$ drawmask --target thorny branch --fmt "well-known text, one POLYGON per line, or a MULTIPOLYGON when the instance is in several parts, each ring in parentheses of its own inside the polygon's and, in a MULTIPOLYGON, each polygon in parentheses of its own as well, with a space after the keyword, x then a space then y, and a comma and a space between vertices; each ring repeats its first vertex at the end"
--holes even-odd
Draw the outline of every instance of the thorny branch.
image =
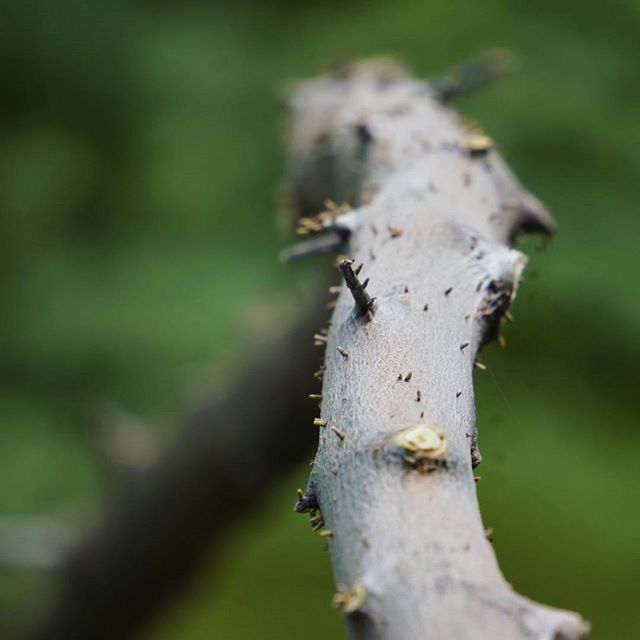
POLYGON ((338 589, 334 602, 344 612, 349 636, 355 639, 413 640, 420 637, 448 640, 508 638, 512 640, 578 640, 589 630, 577 614, 538 605, 515 593, 502 577, 479 515, 473 471, 481 459, 477 443, 472 378, 474 368, 482 368, 476 353, 488 340, 499 339, 526 262, 525 256, 509 246, 518 233, 530 231, 552 232, 553 222, 541 203, 525 191, 498 155, 490 138, 476 128, 471 130, 441 104, 504 71, 504 65, 491 55, 448 76, 435 87, 411 78, 404 69, 386 59, 351 63, 340 70, 299 84, 290 96, 292 112, 290 143, 294 165, 292 194, 308 210, 317 199, 319 170, 327 179, 324 194, 348 194, 347 203, 357 208, 350 215, 350 234, 343 250, 352 257, 339 263, 346 287, 339 295, 328 331, 317 343, 327 347, 319 416, 319 445, 307 490, 299 494, 295 510, 310 513, 313 528, 326 534, 338 589), (378 295, 373 316, 369 297, 351 265, 363 262, 378 295), (369 322, 357 322, 365 314, 369 322))

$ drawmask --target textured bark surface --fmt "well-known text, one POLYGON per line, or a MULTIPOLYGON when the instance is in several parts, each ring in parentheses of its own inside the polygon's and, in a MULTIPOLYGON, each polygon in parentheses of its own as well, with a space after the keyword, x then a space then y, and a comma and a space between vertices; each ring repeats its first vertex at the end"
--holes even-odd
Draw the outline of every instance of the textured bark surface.
POLYGON ((320 405, 319 446, 309 485, 296 509, 310 512, 318 529, 324 523, 342 606, 351 638, 462 640, 467 639, 581 639, 589 629, 577 614, 539 605, 515 593, 503 579, 481 521, 472 468, 481 460, 477 446, 472 376, 477 352, 485 342, 498 336, 527 259, 509 245, 520 231, 552 232, 553 224, 544 207, 522 188, 485 136, 471 130, 436 98, 427 83, 412 79, 403 69, 386 60, 359 62, 295 87, 290 95, 293 204, 299 211, 318 212, 325 196, 358 207, 334 221, 331 214, 317 219, 334 234, 336 226, 351 233, 343 251, 363 266, 360 279, 370 278, 366 292, 375 299, 371 317, 354 309, 353 287, 342 286, 326 340, 326 367, 320 405))

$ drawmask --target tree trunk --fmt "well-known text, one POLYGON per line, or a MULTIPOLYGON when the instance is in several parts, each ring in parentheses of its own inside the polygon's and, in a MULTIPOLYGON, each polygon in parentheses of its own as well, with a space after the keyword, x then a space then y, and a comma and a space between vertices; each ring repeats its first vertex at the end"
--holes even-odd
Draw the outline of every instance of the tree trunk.
POLYGON ((486 341, 498 337, 527 260, 509 245, 520 231, 552 232, 553 224, 543 206, 523 189, 484 135, 472 130, 438 100, 427 83, 413 79, 392 62, 375 60, 349 65, 333 73, 297 85, 289 98, 294 116, 290 138, 294 201, 297 208, 312 211, 327 192, 358 207, 354 213, 337 216, 333 210, 314 221, 324 227, 349 231, 348 256, 341 268, 350 286, 341 289, 326 340, 326 359, 319 421, 319 446, 307 491, 295 508, 311 512, 316 529, 324 525, 339 590, 335 602, 344 609, 350 638, 417 639, 578 639, 589 629, 577 614, 541 606, 515 593, 502 576, 480 519, 473 470, 481 459, 477 446, 472 377, 477 351, 486 341), (361 274, 371 282, 368 286, 357 277, 359 263, 365 263, 361 274))

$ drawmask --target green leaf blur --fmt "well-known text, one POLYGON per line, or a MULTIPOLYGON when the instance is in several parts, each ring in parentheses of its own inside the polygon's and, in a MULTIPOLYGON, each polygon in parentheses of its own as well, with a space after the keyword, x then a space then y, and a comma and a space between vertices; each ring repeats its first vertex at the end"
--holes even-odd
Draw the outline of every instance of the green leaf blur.
MULTIPOLYGON (((418 0, 300 3, 289 0, 223 2, 119 0, 0 1, 0 305, 0 516, 52 515, 81 528, 94 519, 110 490, 87 433, 87 408, 95 401, 111 400, 156 426, 159 438, 168 439, 193 395, 219 376, 217 362, 238 370, 251 355, 242 345, 263 315, 307 299, 315 265, 280 266, 275 256, 288 239, 277 224, 277 190, 282 170, 280 91, 289 78, 311 76, 342 55, 395 54, 426 78, 490 46, 508 47, 523 63, 518 73, 459 103, 461 112, 479 120, 526 185, 549 206, 560 228, 549 247, 529 239, 522 244, 532 258, 506 333, 507 350, 492 347, 482 356, 489 370, 477 373, 480 443, 484 459, 479 490, 485 524, 494 529, 494 542, 505 576, 521 592, 543 602, 578 610, 593 623, 592 639, 637 639, 640 518, 637 506, 639 430, 633 401, 639 378, 640 293, 636 274, 640 225, 640 75, 637 62, 640 2, 418 0)), ((147 640, 334 638, 342 635, 340 616, 329 606, 333 588, 325 544, 292 509, 296 486, 303 486, 309 469, 304 462, 269 502, 229 533, 222 554, 197 578, 189 594, 139 635, 147 640)), ((51 586, 48 575, 13 568, 0 571, 0 631, 51 586)))

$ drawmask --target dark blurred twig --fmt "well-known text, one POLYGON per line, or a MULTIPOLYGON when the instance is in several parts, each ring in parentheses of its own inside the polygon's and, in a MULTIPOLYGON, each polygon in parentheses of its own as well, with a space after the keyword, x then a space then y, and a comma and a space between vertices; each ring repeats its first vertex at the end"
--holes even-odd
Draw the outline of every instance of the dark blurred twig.
POLYGON ((276 481, 310 449, 317 432, 309 426, 318 407, 306 397, 313 388, 312 372, 318 356, 310 338, 325 314, 324 301, 315 304, 302 316, 263 337, 244 376, 224 395, 211 401, 192 416, 174 444, 134 482, 105 515, 100 524, 74 549, 64 564, 56 593, 38 618, 20 637, 26 640, 101 640, 130 637, 135 630, 176 595, 196 572, 213 539, 224 533, 239 515, 251 511, 270 490, 276 481))
POLYGON ((441 102, 447 103, 459 96, 469 94, 486 85, 498 78, 514 71, 516 67, 516 59, 509 51, 502 49, 492 49, 431 80, 431 84, 434 90, 436 98, 441 102))

